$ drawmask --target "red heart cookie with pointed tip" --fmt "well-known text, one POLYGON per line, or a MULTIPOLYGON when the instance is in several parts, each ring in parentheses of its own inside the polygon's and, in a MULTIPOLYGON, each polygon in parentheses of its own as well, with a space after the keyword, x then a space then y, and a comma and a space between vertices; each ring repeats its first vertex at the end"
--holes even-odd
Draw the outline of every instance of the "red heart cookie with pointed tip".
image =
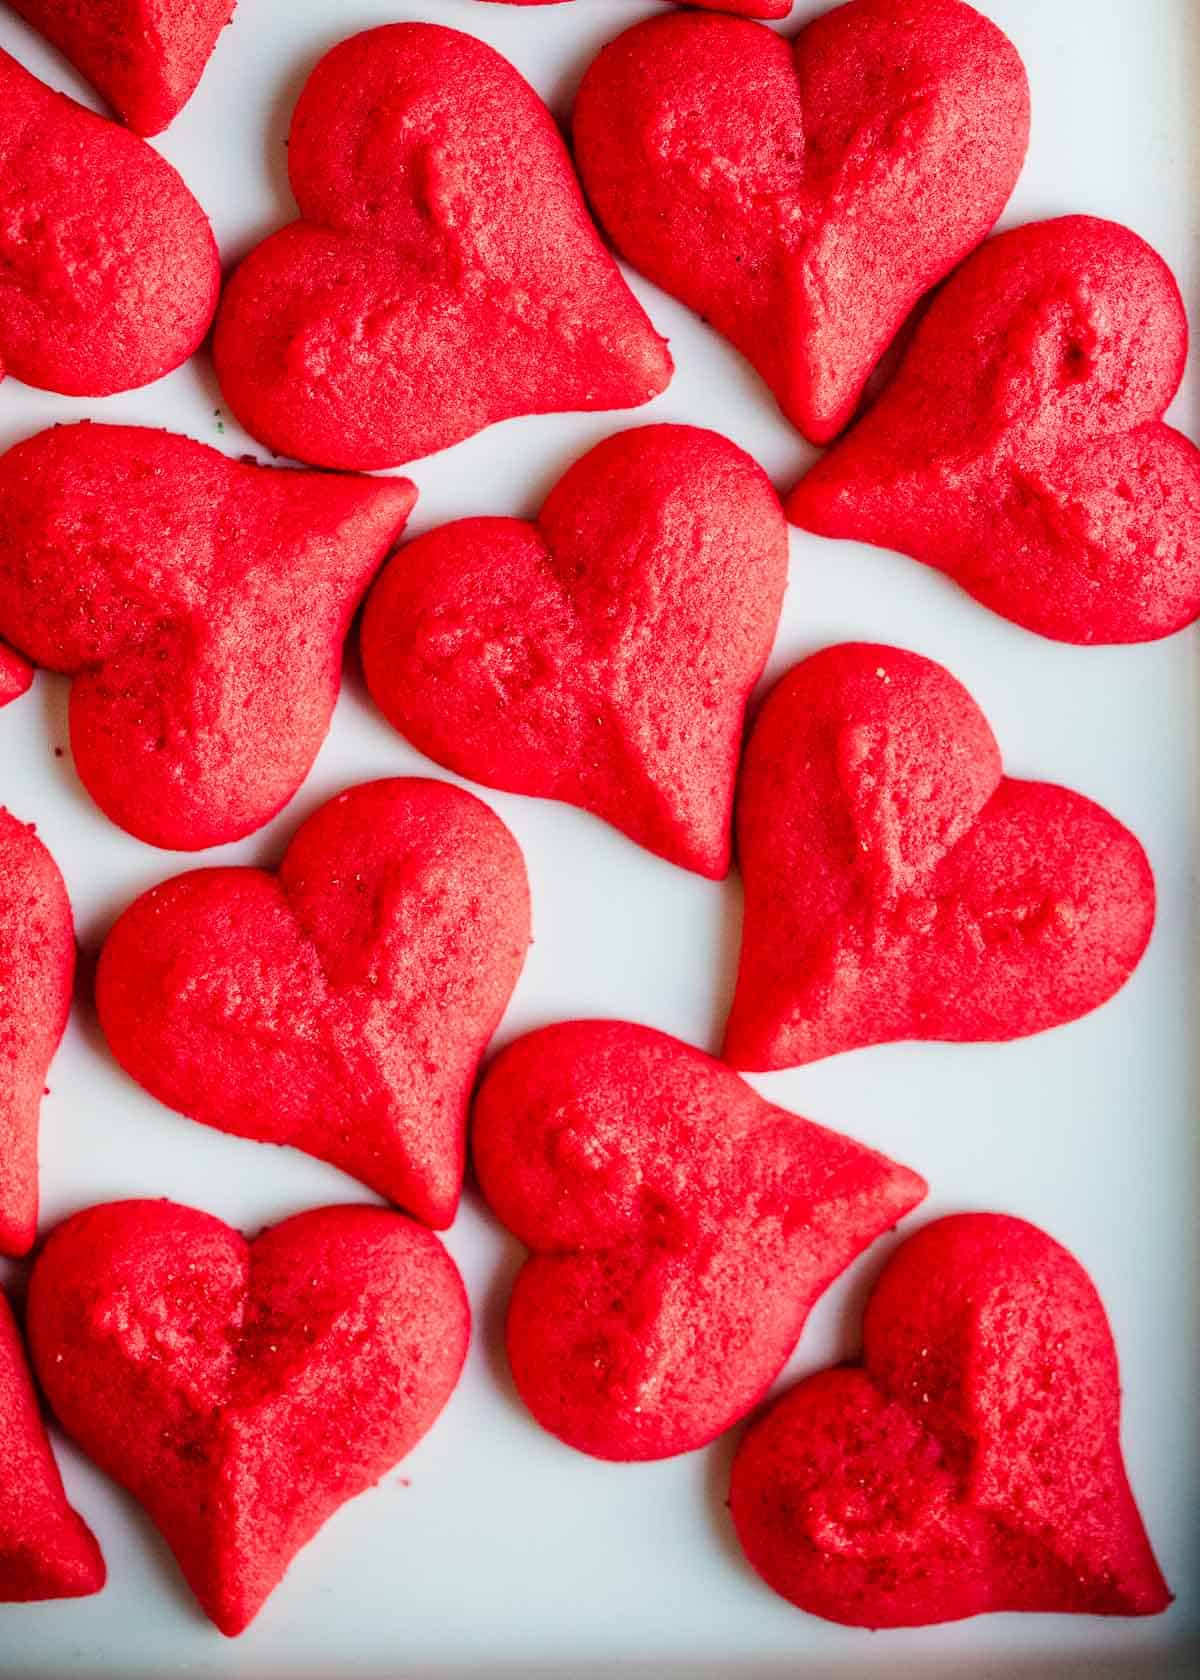
POLYGON ((142 1504, 165 1538, 205 1612, 225 1635, 238 1635, 253 1619, 297 1553, 341 1505, 377 1483, 429 1430, 454 1390, 467 1350, 470 1311, 458 1269, 435 1236, 400 1215, 363 1206, 329 1207, 299 1214, 249 1241, 214 1217, 170 1202, 128 1201, 90 1208, 57 1228, 34 1266, 29 1295, 29 1336, 36 1369, 57 1418, 80 1447, 142 1504))
POLYGON ((367 684, 387 718, 423 752, 455 772, 508 791, 562 799, 592 811, 668 860, 717 879, 729 871, 731 813, 746 703, 768 657, 779 617, 788 564, 787 531, 775 494, 763 471, 737 447, 708 430, 665 424, 609 437, 572 466, 553 490, 535 523, 500 518, 459 520, 417 539, 394 557, 371 592, 363 622, 362 651, 367 684))
POLYGON ((289 173, 302 217, 255 248, 225 287, 213 351, 222 391, 244 426, 273 450, 324 466, 383 468, 440 450, 515 414, 638 407, 666 388, 672 362, 589 220, 566 149, 547 109, 513 67, 481 41, 447 28, 411 22, 369 30, 338 45, 317 66, 298 101, 289 141, 289 173))
POLYGON ((0 370, 32 386, 72 396, 102 396, 147 385, 187 361, 206 335, 217 301, 221 278, 217 250, 208 219, 175 170, 145 142, 44 85, 7 54, 0 51, 0 370))
POLYGON ((83 424, 43 431, 0 456, 0 634, 38 665, 71 675, 70 734, 76 769, 89 794, 113 821, 149 844, 190 851, 238 839, 268 822, 296 794, 325 738, 339 690, 344 637, 367 584, 397 539, 417 498, 412 484, 268 469, 233 461, 183 437, 144 428, 83 424))
POLYGON ((232 17, 236 0, 68 0, 8 0, 10 7, 42 33, 91 82, 135 133, 145 136, 157 135, 171 123, 195 90, 219 36, 232 17))
POLYGON ((74 922, 66 888, 53 858, 31 828, 0 807, 0 1254, 25 1254, 35 1241, 38 1207, 38 1121, 47 1072, 65 1029, 71 1002, 75 963, 74 922))
POLYGON ((102 1590, 107 1574, 99 1546, 84 1521, 69 1504, 47 1434, 17 1327, 4 1294, 0 1289, 0 1465, 0 1603, 23 1603, 88 1596, 102 1590))
POLYGON ((480 1059, 508 1004, 531 940, 529 895, 521 851, 501 821, 475 797, 446 783, 411 779, 366 783, 336 797, 310 817, 293 838, 277 874, 250 868, 209 869, 175 877, 136 900, 108 934, 97 969, 96 997, 101 1025, 117 1061, 156 1098, 196 1120, 234 1134, 302 1149, 341 1168, 431 1225, 448 1226, 456 1211, 463 1175, 467 1104, 480 1059))
POLYGON ((620 253, 642 273, 701 315, 754 365, 791 421, 813 442, 826 442, 850 421, 869 375, 917 300, 986 236, 1004 207, 1024 162, 1029 122, 1028 82, 1016 50, 997 28, 961 0, 854 0, 810 22, 793 42, 748 21, 682 13, 641 22, 604 48, 583 78, 573 116, 576 157, 590 202, 620 253))
POLYGON ((1096 218, 1076 216, 1022 226, 991 241, 973 256, 933 301, 891 385, 866 417, 802 481, 787 504, 790 518, 811 531, 894 548, 944 572, 991 609, 1042 635, 1074 643, 1135 643, 1171 634, 1200 616, 1200 449, 1161 420, 1185 370, 1187 325, 1178 285, 1156 252, 1128 229, 1096 218))
POLYGON ((32 686, 33 670, 29 663, 12 650, 0 644, 0 709, 20 697, 32 686))
POLYGON ((813 1614, 855 1627, 917 1626, 1003 1610, 1136 1616, 1159 1613, 1171 1602, 1129 1487, 1120 1449, 1118 1361, 1104 1308, 1088 1275, 1073 1257, 1038 1228, 1008 1216, 975 1213, 938 1220, 907 1240, 891 1258, 865 1310, 862 1367, 829 1369, 799 1383, 750 1428, 734 1460, 729 1508, 748 1561, 776 1592, 813 1614))
POLYGON ((620 1021, 565 1022, 528 1035, 501 1052, 482 1082, 473 1115, 473 1159, 484 1195, 501 1222, 533 1252, 515 1283, 507 1318, 507 1346, 515 1383, 538 1423, 573 1447, 601 1458, 626 1461, 662 1458, 704 1446, 755 1406, 791 1354, 814 1302, 853 1258, 921 1201, 927 1188, 917 1175, 850 1140, 767 1103, 726 1066, 666 1035, 620 1021))
POLYGON ((793 1066, 853 1048, 897 1040, 992 1041, 1014 1039, 1074 1020, 1111 999, 1138 965, 1152 930, 1155 901, 1152 871, 1138 840, 1099 805, 1062 787, 1004 777, 992 730, 967 692, 945 669, 922 657, 886 646, 846 644, 824 650, 793 668, 771 692, 748 739, 739 792, 736 832, 746 891, 741 963, 722 1054, 736 1067, 758 1070, 793 1066))

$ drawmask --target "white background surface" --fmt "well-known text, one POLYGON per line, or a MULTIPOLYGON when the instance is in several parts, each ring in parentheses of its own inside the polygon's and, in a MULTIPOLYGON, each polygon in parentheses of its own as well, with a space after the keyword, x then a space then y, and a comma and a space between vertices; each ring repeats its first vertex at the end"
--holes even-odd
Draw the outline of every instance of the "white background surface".
MULTIPOLYGON (((381 1675, 848 1675, 1179 1674, 1198 1623, 1195 1057, 1195 633, 1149 647, 1092 651, 1052 645, 1005 623, 906 559, 792 533, 792 578, 772 671, 837 638, 870 637, 911 647, 949 664, 985 707, 1014 774, 1062 781, 1103 802, 1141 835, 1157 873, 1160 918, 1146 961, 1117 1001, 1076 1025, 1011 1046, 880 1047, 754 1081, 764 1095, 892 1153, 930 1178, 932 1195, 907 1228, 946 1210, 990 1207, 1032 1218, 1069 1246, 1091 1271, 1112 1315, 1125 1381, 1124 1445, 1133 1484, 1177 1604, 1149 1623, 1007 1615, 941 1628, 871 1635, 818 1622, 774 1598, 739 1560, 722 1507, 730 1445, 655 1466, 619 1467, 586 1460, 539 1431, 513 1397, 498 1331, 515 1252, 470 1195, 448 1240, 470 1288, 478 1328, 464 1380, 433 1435, 382 1486, 343 1509, 301 1556, 248 1635, 231 1645, 202 1620, 141 1513, 68 1448, 61 1451, 70 1494, 102 1540, 111 1580, 99 1599, 0 1612, 2 1674, 381 1675)), ((1024 54, 1033 88, 1032 154, 1005 221, 1083 210, 1125 220, 1164 252, 1194 309, 1198 296, 1196 96, 1200 63, 1200 5, 1177 0, 984 0, 1024 54)), ((715 1049, 736 956, 740 892, 671 869, 576 810, 484 792, 524 845, 534 890, 536 944, 500 1038, 573 1014, 625 1015, 715 1049)), ((470 29, 508 54, 561 115, 591 54, 620 28, 660 10, 657 0, 592 0, 533 10, 451 0, 242 0, 195 98, 160 143, 210 213, 227 263, 291 213, 282 142, 304 76, 328 45, 362 27, 411 16, 470 29)), ((198 1127, 157 1106, 110 1061, 84 999, 53 1070, 43 1116, 44 1224, 94 1200, 166 1193, 251 1230, 305 1206, 368 1194, 319 1162, 198 1127)), ((422 493, 412 532, 466 513, 531 514, 565 464, 611 430, 653 419, 714 425, 751 451, 786 488, 808 455, 746 365, 685 310, 633 280, 679 364, 669 391, 640 413, 512 421, 410 470, 422 493)), ((67 877, 86 954, 134 893, 199 860, 155 852, 112 828, 80 791, 66 755, 65 684, 41 676, 32 695, 0 714, 0 801, 37 824, 67 877)), ((167 425, 236 454, 254 447, 225 416, 204 355, 152 389, 103 402, 75 403, 6 383, 0 393, 0 445, 75 416, 167 425)), ((334 791, 363 778, 430 769, 375 716, 352 672, 316 770, 290 809, 260 835, 198 861, 274 862, 299 821, 334 791)), ((890 1244, 879 1244, 819 1305, 788 1375, 854 1351, 860 1302, 890 1244)), ((91 92, 19 22, 2 16, 0 43, 52 83, 95 105, 91 92)), ((1196 360, 1172 418, 1196 435, 1196 360)))

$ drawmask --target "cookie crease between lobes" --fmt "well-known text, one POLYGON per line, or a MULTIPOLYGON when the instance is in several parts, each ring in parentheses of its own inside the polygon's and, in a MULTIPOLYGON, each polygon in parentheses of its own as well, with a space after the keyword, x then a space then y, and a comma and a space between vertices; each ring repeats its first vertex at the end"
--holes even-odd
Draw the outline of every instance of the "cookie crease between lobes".
POLYGON ((102 1590, 106 1576, 105 1564, 96 1540, 80 1516, 70 1507, 41 1413, 17 1324, 4 1291, 0 1289, 0 1572, 0 1603, 25 1603, 89 1596, 102 1590))
POLYGON ((818 1372, 787 1392, 750 1426, 734 1460, 729 1501, 734 1526, 750 1564, 776 1592, 812 1614, 849 1625, 873 1628, 919 1626, 999 1611, 1138 1616, 1159 1614, 1171 1601, 1129 1486, 1119 1439, 1120 1390, 1116 1353, 1105 1311, 1089 1276, 1068 1252, 1038 1228, 1010 1216, 982 1213, 941 1218, 906 1240, 890 1259, 865 1309, 862 1363, 818 1372))
POLYGON ((871 410, 801 481, 787 503, 789 518, 810 531, 899 550, 943 572, 992 610, 1041 635, 1078 644, 1136 643, 1172 634, 1200 616, 1200 449, 1161 419, 1183 376, 1189 333, 1179 286, 1161 258, 1130 229, 1091 216, 1070 216, 1019 227, 992 239, 970 258, 933 301, 892 380, 871 410))
POLYGON ((855 1142, 766 1102, 725 1065, 665 1034, 619 1021, 571 1021, 528 1034, 501 1052, 483 1078, 473 1111, 472 1150, 479 1186, 498 1220, 532 1251, 513 1288, 505 1329, 515 1386, 536 1420, 568 1445, 605 1460, 662 1459, 706 1445, 755 1407, 792 1354, 813 1304, 847 1265, 923 1200, 927 1186, 916 1174, 855 1142))
POLYGON ((529 892, 521 850, 504 824, 477 798, 445 782, 398 778, 360 785, 332 799, 297 829, 277 873, 248 868, 207 869, 177 876, 140 897, 121 915, 104 943, 97 968, 96 999, 101 1027, 116 1059, 152 1096, 191 1118, 239 1136, 299 1148, 344 1170, 432 1226, 443 1228, 454 1219, 463 1179, 468 1101, 479 1061, 509 1002, 531 941, 529 892))
POLYGON ((1072 1022, 1113 998, 1136 968, 1152 933, 1156 894, 1151 866, 1137 838, 1105 810, 1078 793, 1051 784, 1005 777, 996 739, 969 693, 942 667, 911 652, 852 642, 825 649, 790 669, 767 697, 747 740, 735 821, 745 904, 740 966, 722 1054, 735 1067, 760 1071, 797 1065, 851 1049, 900 1040, 1005 1041, 1072 1022))
POLYGON ((206 1213, 165 1201, 126 1201, 89 1208, 56 1228, 39 1256, 30 1281, 28 1325, 35 1368, 56 1418, 75 1443, 144 1507, 170 1547, 206 1615, 229 1637, 243 1632, 275 1589, 291 1561, 342 1504, 377 1484, 427 1433, 456 1387, 467 1349, 471 1315, 455 1263, 431 1232, 398 1214, 361 1205, 304 1211, 250 1240, 206 1213))
POLYGON ((35 1242, 38 1212, 38 1129, 47 1073, 65 1030, 71 1005, 76 956, 73 917, 65 883, 50 853, 32 829, 0 806, 0 1255, 20 1256, 28 1252, 35 1242))
POLYGON ((562 138, 545 106, 516 70, 481 40, 433 24, 405 23, 368 30, 337 45, 315 68, 298 101, 288 141, 289 176, 301 217, 252 250, 225 287, 214 336, 215 367, 226 399, 247 431, 277 452, 324 466, 359 469, 391 467, 448 447, 498 421, 524 414, 637 407, 662 392, 672 375, 671 359, 591 223, 562 138))
POLYGON ((987 236, 1008 201, 1023 164, 1029 133, 1029 89, 1021 59, 1002 31, 962 0, 853 0, 810 21, 793 40, 748 20, 682 11, 640 22, 604 47, 585 73, 574 107, 575 156, 590 204, 620 254, 641 273, 697 313, 752 363, 791 422, 814 443, 826 443, 850 422, 870 374, 915 304, 987 236))
POLYGON ((206 335, 216 307, 220 285, 219 253, 206 215, 172 166, 144 141, 43 84, 6 53, 0 52, 0 377, 7 373, 28 385, 69 396, 104 396, 145 386, 177 368, 195 352, 206 335))
POLYGON ((42 431, 0 456, 0 635, 32 663, 71 677, 70 742, 76 771, 89 794, 111 820, 144 842, 175 850, 197 850, 243 838, 268 822, 296 794, 326 736, 341 683, 343 642, 369 581, 397 541, 417 497, 411 483, 258 467, 166 431, 83 422, 42 431))
POLYGON ((398 552, 373 586, 362 624, 362 655, 367 685, 388 720, 420 750, 454 772, 511 792, 562 799, 594 812, 667 860, 719 880, 729 869, 731 815, 746 704, 768 657, 778 623, 789 562, 786 525, 771 483, 748 455, 715 433, 693 427, 664 425, 630 429, 601 442, 573 465, 551 492, 535 522, 490 517, 459 520, 424 535, 398 552))

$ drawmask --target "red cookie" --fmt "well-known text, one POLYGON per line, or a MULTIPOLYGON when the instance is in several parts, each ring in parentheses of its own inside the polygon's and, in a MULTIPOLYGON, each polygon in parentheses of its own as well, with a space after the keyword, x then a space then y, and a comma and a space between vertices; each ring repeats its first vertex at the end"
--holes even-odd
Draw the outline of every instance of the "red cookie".
POLYGON ((75 962, 73 918, 65 884, 52 857, 30 828, 0 807, 0 1254, 25 1254, 35 1241, 38 1206, 38 1121, 48 1068, 65 1030, 71 1002, 75 962))
POLYGON ((216 306, 220 282, 217 248, 207 218, 174 169, 146 143, 42 84, 6 53, 0 52, 0 378, 7 372, 29 385, 72 396, 102 396, 149 384, 187 360, 204 339, 216 306))
POLYGON ((112 820, 149 844, 190 851, 238 839, 268 822, 296 793, 325 738, 340 685, 343 640, 366 586, 402 531, 417 494, 411 484, 268 469, 236 462, 183 437, 149 429, 83 423, 40 432, 0 457, 0 633, 36 664, 73 676, 69 727, 77 772, 91 795, 112 820))
POLYGON ((292 839, 277 875, 251 868, 212 868, 175 877, 136 900, 111 930, 98 962, 96 997, 101 1025, 117 1061, 159 1100, 205 1124, 242 1136, 296 1147, 334 1164, 437 1228, 451 1224, 461 1190, 468 1100, 482 1053, 501 1020, 531 942, 529 896, 521 850, 499 819, 475 797, 446 783, 411 779, 371 782, 339 795, 311 816, 292 839))
POLYGON ((826 442, 848 423, 875 364, 918 299, 987 235, 1011 193, 1025 157, 1029 115, 1027 77, 1014 47, 994 25, 959 0, 853 0, 810 23, 793 42, 747 21, 683 13, 651 19, 625 32, 599 53, 579 89, 574 118, 575 154, 591 203, 620 252, 645 275, 696 311, 753 363, 794 425, 815 442, 826 442))
POLYGON ((797 1065, 852 1048, 896 1040, 996 1041, 1017 1038, 1073 1020, 1102 1005, 1120 989, 1141 958, 1153 927, 1155 896, 1151 868, 1136 838, 1097 804, 1060 786, 1005 778, 992 730, 968 693, 945 669, 912 653, 867 643, 826 648, 792 669, 771 692, 749 738, 739 791, 736 833, 747 898, 740 970, 722 1054, 737 1068, 760 1070, 797 1065))
POLYGON ((508 1311, 507 1344, 513 1375, 523 1399, 543 1427, 581 1451, 612 1460, 657 1459, 701 1447, 756 1405, 791 1354, 814 1302, 853 1258, 921 1201, 927 1188, 919 1177, 869 1149, 765 1102, 726 1066, 664 1034, 620 1021, 565 1022, 527 1035, 501 1053, 483 1080, 473 1113, 473 1157, 481 1187, 498 1219, 534 1252, 518 1276, 508 1311))
POLYGON ((640 406, 665 388, 673 369, 669 355, 595 233, 563 143, 548 111, 515 69, 483 42, 451 29, 412 22, 372 29, 336 46, 314 70, 297 104, 289 142, 289 177, 303 217, 266 240, 243 262, 224 291, 214 342, 217 371, 226 398, 247 430, 277 451, 328 467, 383 468, 445 448, 502 419, 521 414, 640 406))
POLYGON ((155 135, 168 126, 193 94, 222 30, 232 18, 236 0, 66 0, 9 0, 10 7, 39 30, 98 90, 132 130, 143 136, 155 135))
POLYGON ((20 1603, 85 1596, 101 1591, 107 1574, 99 1546, 85 1523, 69 1504, 46 1431, 16 1325, 4 1294, 0 1289, 0 1499, 0 1603, 20 1603))
POLYGON ((1001 235, 979 250, 932 302, 892 383, 870 413, 800 484, 787 506, 791 519, 814 532, 895 548, 945 572, 991 609, 1043 635, 1074 643, 1138 642, 1170 634, 1200 616, 1200 450, 1160 419, 1178 389, 1187 353, 1187 325, 1179 289, 1163 261, 1129 229, 1093 217, 1073 216, 1026 226, 1001 235))
POLYGON ((10 649, 0 644, 0 709, 29 691, 33 678, 33 670, 27 661, 10 649))
POLYGON ((1000 1610, 1144 1616, 1162 1611, 1170 1601, 1128 1485, 1119 1443, 1119 1386, 1116 1354, 1103 1306, 1086 1272, 1070 1254, 1033 1225, 1003 1215, 977 1214, 941 1219, 912 1236, 891 1258, 865 1310, 862 1367, 829 1369, 801 1382, 749 1429, 734 1462, 729 1507, 748 1561, 773 1589, 808 1612, 845 1624, 875 1628, 924 1625, 1000 1610))
POLYGON ((143 1505, 165 1538, 203 1609, 225 1635, 237 1635, 252 1621, 296 1554, 343 1503, 376 1484, 429 1430, 457 1384, 469 1339, 469 1307, 457 1268, 436 1237, 398 1214, 360 1205, 303 1212, 248 1241, 206 1213, 164 1201, 127 1201, 92 1207, 56 1228, 34 1267, 29 1294, 29 1336, 36 1369, 58 1420, 81 1448, 143 1505))
POLYGON ((396 555, 372 590, 362 625, 363 664, 370 691, 390 721, 425 754, 458 773, 508 791, 558 798, 593 811, 668 860, 716 879, 727 874, 730 860, 730 818, 746 703, 769 654, 781 607, 789 559, 786 526, 770 482, 747 454, 713 432, 663 424, 616 434, 575 463, 550 494, 536 523, 500 518, 463 519, 423 536, 396 555))

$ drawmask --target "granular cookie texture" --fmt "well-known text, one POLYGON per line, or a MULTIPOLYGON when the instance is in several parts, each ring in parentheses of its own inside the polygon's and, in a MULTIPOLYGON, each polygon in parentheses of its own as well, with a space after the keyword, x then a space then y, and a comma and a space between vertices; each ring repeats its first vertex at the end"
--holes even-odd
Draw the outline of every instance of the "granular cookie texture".
POLYGON ((233 15, 236 0, 9 0, 11 8, 40 31, 99 91, 131 130, 142 136, 153 136, 167 127, 193 94, 220 34, 233 15))
POLYGON ((0 370, 32 386, 70 396, 103 396, 147 385, 186 361, 203 341, 215 310, 220 284, 218 252, 206 215, 171 165, 141 139, 46 86, 6 53, 0 52, 0 199, 6 215, 0 245, 0 370))
POLYGON ((1079 644, 1141 642, 1176 632, 1200 615, 1200 449, 1161 418, 1179 388, 1187 351, 1187 323, 1178 286, 1163 260, 1130 229, 1095 217, 1072 216, 1018 227, 991 240, 969 259, 930 305, 892 382, 864 419, 801 481, 788 502, 789 518, 810 530, 899 550, 944 572, 989 608, 1044 636, 1079 644))
POLYGON ((38 1205, 38 1128, 47 1072, 66 1026, 71 1002, 75 963, 73 918, 66 887, 52 856, 31 828, 0 806, 0 1254, 22 1255, 32 1247, 36 1236, 38 1205))
POLYGON ((794 40, 746 20, 681 11, 636 24, 602 49, 579 86, 573 123, 576 157, 590 202, 621 255, 650 279, 693 309, 751 361, 793 423, 814 442, 826 443, 852 419, 869 375, 914 305, 987 235, 1007 202, 1025 158, 1029 124, 1028 80, 1016 50, 994 24, 960 0, 853 0, 812 20, 794 40))
POLYGON ((1104 1308, 1086 1272, 1069 1253, 1032 1224, 995 1213, 941 1219, 907 1240, 889 1262, 865 1310, 862 1365, 826 1370, 799 1383, 749 1428, 734 1463, 729 1501, 734 1524, 750 1563, 778 1593, 813 1614, 855 1626, 894 1627, 949 1621, 993 1610, 1125 1616, 1158 1614, 1171 1602, 1128 1485, 1119 1440, 1120 1393, 1116 1355, 1104 1308))
POLYGON ((372 29, 339 44, 316 67, 297 103, 288 148, 289 173, 301 216, 248 255, 225 288, 213 343, 217 372, 228 402, 245 427, 273 450, 324 466, 369 469, 396 465, 447 447, 502 419, 522 414, 637 407, 663 391, 672 373, 671 359, 592 225, 562 138, 545 106, 515 69, 481 40, 437 25, 408 23, 372 29))
POLYGON ((769 1104, 723 1064, 663 1033, 618 1021, 573 1021, 530 1033, 502 1052, 485 1075, 473 1112, 473 1159, 481 1188, 497 1218, 533 1252, 517 1278, 507 1314, 507 1347, 516 1387, 538 1422, 570 1446, 608 1460, 652 1460, 702 1447, 755 1406, 791 1354, 815 1300, 858 1254, 922 1200, 927 1187, 917 1175, 851 1140, 769 1104))
POLYGON ((38 1375, 58 1422, 85 1452, 140 1502, 161 1531, 206 1614, 229 1636, 242 1632, 280 1581, 292 1558, 344 1502, 377 1483, 428 1431, 456 1386, 467 1348, 470 1312, 459 1272, 435 1235, 399 1215, 366 1206, 325 1208, 300 1214, 248 1240, 206 1213, 164 1201, 129 1201, 93 1207, 55 1229, 35 1264, 29 1290, 29 1335, 38 1375))
POLYGON ((363 619, 362 652, 367 683, 384 713, 422 752, 461 775, 510 791, 563 799, 592 811, 668 860, 717 879, 729 871, 732 806, 747 700, 770 654, 788 572, 787 530, 774 490, 762 470, 736 446, 711 431, 676 424, 628 429, 602 442, 572 466, 550 493, 536 522, 496 518, 467 518, 432 531, 399 551, 373 587, 363 619))
POLYGON ((749 736, 738 795, 737 838, 746 891, 741 961, 722 1053, 736 1067, 754 1071, 797 1065, 842 1051, 894 1040, 1002 1041, 1073 1021, 1111 999, 1139 963, 1154 924, 1155 892, 1151 868, 1139 841, 1108 812, 1078 793, 1050 784, 1005 777, 996 740, 972 696, 944 668, 918 655, 881 645, 843 643, 793 666, 769 695, 749 736))
POLYGON ((88 1596, 102 1590, 107 1574, 99 1546, 83 1520, 69 1505, 40 1411, 17 1325, 4 1293, 0 1290, 0 1501, 0 1603, 19 1603, 88 1596))
POLYGON ((521 851, 509 831, 479 799, 444 782, 386 780, 356 787, 323 805, 295 834, 277 873, 247 868, 208 869, 174 877, 141 897, 118 919, 101 952, 96 981, 97 1008, 110 1048, 127 1071, 161 1101, 197 1120, 240 1136, 300 1148, 345 1170, 433 1226, 450 1225, 462 1186, 468 1101, 479 1061, 508 1004, 530 942, 530 898, 521 851))
POLYGON ((297 791, 325 738, 340 687, 344 637, 368 583, 398 538, 417 496, 409 482, 269 469, 233 460, 179 435, 147 428, 81 423, 42 431, 0 456, 0 635, 36 664, 71 676, 70 740, 78 775, 105 815, 141 840, 175 850, 197 850, 241 838, 269 821, 297 791))

